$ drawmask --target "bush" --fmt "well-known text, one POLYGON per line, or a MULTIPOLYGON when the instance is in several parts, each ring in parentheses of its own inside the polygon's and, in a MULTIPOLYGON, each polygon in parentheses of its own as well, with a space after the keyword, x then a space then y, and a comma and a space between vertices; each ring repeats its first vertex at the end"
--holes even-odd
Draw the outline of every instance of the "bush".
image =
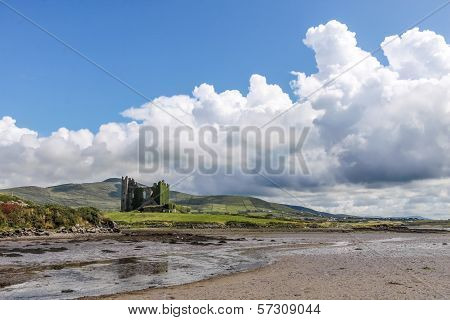
POLYGON ((48 226, 52 226, 52 223, 46 219, 46 213, 45 209, 41 207, 37 207, 30 210, 28 210, 32 213, 30 214, 28 219, 30 224, 30 226, 37 228, 42 229, 46 228, 48 226))
POLYGON ((22 199, 16 196, 9 195, 0 193, 0 202, 21 202, 28 205, 28 206, 32 206, 33 204, 32 202, 25 200, 22 199))
POLYGON ((0 203, 0 209, 4 214, 9 215, 13 213, 14 212, 18 211, 23 208, 18 204, 14 203, 9 203, 5 202, 7 203, 0 203))
POLYGON ((0 202, 18 201, 21 200, 18 197, 4 194, 0 194, 0 202))
POLYGON ((50 204, 45 206, 46 211, 49 219, 52 225, 57 228, 64 226, 75 226, 78 222, 75 215, 75 209, 54 204, 50 204))
POLYGON ((191 208, 187 206, 177 205, 176 204, 175 208, 178 212, 183 213, 190 213, 191 209, 191 208))
POLYGON ((88 226, 99 226, 109 222, 103 217, 98 209, 91 207, 85 207, 76 209, 56 204, 38 205, 27 201, 25 206, 20 198, 3 195, 0 195, 2 199, 8 201, 0 203, 0 226, 12 228, 26 228, 55 229, 61 227, 71 227, 77 224, 88 226))
POLYGON ((0 212, 0 226, 6 226, 8 221, 6 216, 1 210, 0 212))
POLYGON ((224 224, 228 227, 233 228, 257 228, 259 227, 258 224, 252 222, 238 221, 228 221, 224 224))
POLYGON ((100 225, 102 221, 102 217, 99 209, 92 207, 82 207, 77 209, 76 210, 78 214, 85 220, 91 224, 98 226, 100 225))

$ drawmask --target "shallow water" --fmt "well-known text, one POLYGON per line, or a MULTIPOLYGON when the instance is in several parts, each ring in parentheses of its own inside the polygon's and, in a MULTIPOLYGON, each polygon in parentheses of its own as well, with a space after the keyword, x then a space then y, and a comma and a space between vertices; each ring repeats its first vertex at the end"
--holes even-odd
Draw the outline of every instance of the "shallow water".
MULTIPOLYGON (((217 240, 209 241, 208 244, 168 243, 147 240, 131 241, 124 241, 108 239, 99 241, 74 241, 66 240, 37 242, 33 241, 4 241, 0 243, 0 270, 7 268, 14 268, 14 273, 22 273, 31 274, 31 279, 25 282, 8 286, 0 290, 0 299, 68 299, 89 296, 180 284, 204 279, 216 275, 254 268, 268 262, 268 257, 263 254, 248 251, 248 249, 260 245, 265 242, 265 246, 277 245, 266 238, 263 242, 254 240, 240 241, 224 241, 217 240)), ((1 276, 8 276, 8 272, 2 272, 1 276)))

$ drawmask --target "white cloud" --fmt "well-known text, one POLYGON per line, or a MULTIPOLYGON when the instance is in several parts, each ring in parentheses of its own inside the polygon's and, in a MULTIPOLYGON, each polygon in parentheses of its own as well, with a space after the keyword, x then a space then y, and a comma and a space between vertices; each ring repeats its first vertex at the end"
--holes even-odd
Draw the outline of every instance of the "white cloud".
POLYGON ((81 149, 84 149, 92 145, 92 143, 94 136, 90 131, 86 129, 82 129, 78 131, 71 131, 65 128, 60 128, 59 130, 53 133, 52 133, 51 137, 54 138, 60 138, 67 142, 73 143, 81 149))
POLYGON ((445 69, 450 59, 449 47, 441 37, 429 31, 420 32, 416 29, 411 30, 395 40, 388 43, 392 37, 385 38, 383 49, 389 60, 395 64, 384 67, 370 54, 357 47, 355 34, 348 31, 346 26, 336 21, 331 21, 325 25, 309 29, 304 42, 315 51, 319 72, 309 76, 297 72, 297 80, 292 83, 294 89, 302 99, 318 88, 333 79, 338 78, 323 89, 314 94, 310 100, 313 109, 325 111, 322 117, 316 119, 315 124, 327 153, 337 157, 339 164, 335 173, 338 180, 343 182, 406 181, 418 179, 444 177, 449 175, 450 155, 449 143, 450 129, 450 69, 445 69), (361 61, 355 68, 351 68, 355 63, 361 61), (407 78, 405 72, 411 70, 407 78))
POLYGON ((4 116, 0 121, 0 146, 7 146, 16 143, 20 142, 22 138, 28 139, 32 139, 32 138, 37 136, 37 133, 31 130, 24 128, 18 128, 16 125, 16 120, 8 116, 4 116))
POLYGON ((417 27, 404 33, 401 37, 395 36, 387 37, 382 44, 384 52, 389 62, 390 68, 394 71, 398 72, 400 78, 405 79, 432 78, 439 78, 446 76, 450 73, 450 47, 446 42, 443 36, 437 34, 430 30, 420 31, 417 27))
MULTIPOLYGON (((277 184, 301 195, 304 203, 321 210, 352 214, 394 215, 398 214, 441 215, 448 211, 449 201, 448 195, 450 170, 450 49, 444 38, 431 31, 410 30, 403 35, 387 37, 381 45, 390 64, 384 66, 369 53, 358 47, 355 33, 349 31, 346 25, 334 20, 307 30, 304 43, 314 51, 319 72, 309 75, 299 72, 292 72, 297 78, 291 83, 294 93, 302 100, 313 94, 308 101, 295 105, 279 85, 268 83, 265 77, 255 74, 250 77, 248 93, 232 90, 217 92, 211 84, 202 84, 194 88, 192 94, 156 98, 152 102, 125 110, 122 115, 133 121, 126 123, 110 123, 102 125, 96 134, 84 129, 77 131, 62 128, 47 137, 40 137, 32 130, 18 127, 11 117, 3 117, 0 121, 0 186, 15 186, 29 184, 47 185, 65 182, 90 181, 128 174, 149 182, 163 177, 172 182, 182 177, 172 173, 159 172, 151 177, 138 174, 137 144, 139 128, 143 125, 174 128, 180 125, 171 115, 197 130, 203 125, 219 126, 224 125, 262 125, 280 113, 294 107, 272 123, 283 128, 309 126, 313 128, 303 152, 308 161, 312 175, 284 175, 271 177, 277 184)), ((295 205, 295 200, 280 197, 280 191, 269 182, 258 177, 237 174, 231 178, 220 175, 216 178, 195 175, 180 185, 179 189, 201 193, 246 193, 278 198, 295 205)), ((280 151, 276 144, 270 151, 275 155, 280 151)), ((223 158, 225 139, 218 152, 223 158)))

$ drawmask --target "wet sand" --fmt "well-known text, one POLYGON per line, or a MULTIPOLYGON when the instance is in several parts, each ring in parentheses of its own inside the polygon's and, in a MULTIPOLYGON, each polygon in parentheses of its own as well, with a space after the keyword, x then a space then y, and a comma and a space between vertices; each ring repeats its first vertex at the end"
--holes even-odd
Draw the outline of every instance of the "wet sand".
POLYGON ((71 299, 89 295, 98 295, 140 289, 150 286, 158 287, 197 281, 214 275, 227 273, 231 270, 245 270, 257 264, 255 258, 242 256, 237 248, 241 246, 244 250, 249 245, 239 238, 227 239, 199 234, 153 230, 143 230, 119 235, 104 236, 91 236, 51 237, 36 239, 20 239, 0 241, 0 299, 71 299), (233 244, 238 241, 241 245, 233 244))
POLYGON ((222 276, 193 283, 165 288, 149 289, 101 297, 105 299, 281 299, 450 299, 450 247, 444 243, 449 240, 449 235, 425 235, 385 233, 367 234, 358 233, 341 235, 323 234, 308 234, 303 236, 310 238, 318 238, 331 241, 350 241, 347 247, 329 247, 318 249, 299 251, 277 258, 272 264, 255 270, 222 276))
POLYGON ((242 230, 197 230, 188 232, 155 230, 103 237, 67 239, 54 238, 31 240, 0 241, 0 299, 74 299, 82 297, 89 299, 449 299, 450 293, 450 233, 346 232, 293 232, 242 230))

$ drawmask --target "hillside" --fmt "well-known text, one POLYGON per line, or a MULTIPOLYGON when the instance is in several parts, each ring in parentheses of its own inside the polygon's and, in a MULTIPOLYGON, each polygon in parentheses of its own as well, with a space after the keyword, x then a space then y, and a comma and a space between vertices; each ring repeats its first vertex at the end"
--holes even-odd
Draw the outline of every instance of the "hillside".
POLYGON ((191 207, 194 211, 204 213, 218 213, 216 214, 230 213, 234 214, 241 213, 261 213, 270 214, 276 217, 279 216, 314 216, 311 214, 303 210, 298 210, 285 205, 275 203, 271 203, 257 198, 245 196, 220 195, 198 196, 178 193, 174 193, 170 196, 175 203, 191 207))
POLYGON ((300 206, 292 205, 286 205, 289 207, 298 211, 299 211, 312 214, 313 215, 322 217, 327 218, 336 218, 340 219, 353 218, 361 218, 359 217, 350 215, 340 214, 332 214, 324 212, 318 211, 308 208, 300 206))
MULTIPOLYGON (((27 200, 42 204, 59 204, 72 207, 79 207, 90 206, 109 211, 120 209, 121 178, 112 178, 101 182, 77 184, 66 184, 45 188, 32 186, 7 189, 0 190, 0 193, 17 196, 27 200)), ((215 213, 219 214, 228 213, 260 213, 277 217, 281 216, 304 217, 308 217, 317 216, 312 209, 304 208, 296 208, 281 204, 271 203, 254 197, 223 195, 212 195, 204 196, 192 195, 171 190, 170 195, 171 201, 182 205, 191 206, 192 212, 207 213, 215 213)))
POLYGON ((45 188, 31 186, 6 189, 0 190, 0 193, 14 195, 27 200, 42 204, 59 204, 72 207, 92 206, 102 210, 116 210, 120 208, 120 198, 121 184, 120 179, 109 179, 102 182, 77 184, 66 184, 45 188))

